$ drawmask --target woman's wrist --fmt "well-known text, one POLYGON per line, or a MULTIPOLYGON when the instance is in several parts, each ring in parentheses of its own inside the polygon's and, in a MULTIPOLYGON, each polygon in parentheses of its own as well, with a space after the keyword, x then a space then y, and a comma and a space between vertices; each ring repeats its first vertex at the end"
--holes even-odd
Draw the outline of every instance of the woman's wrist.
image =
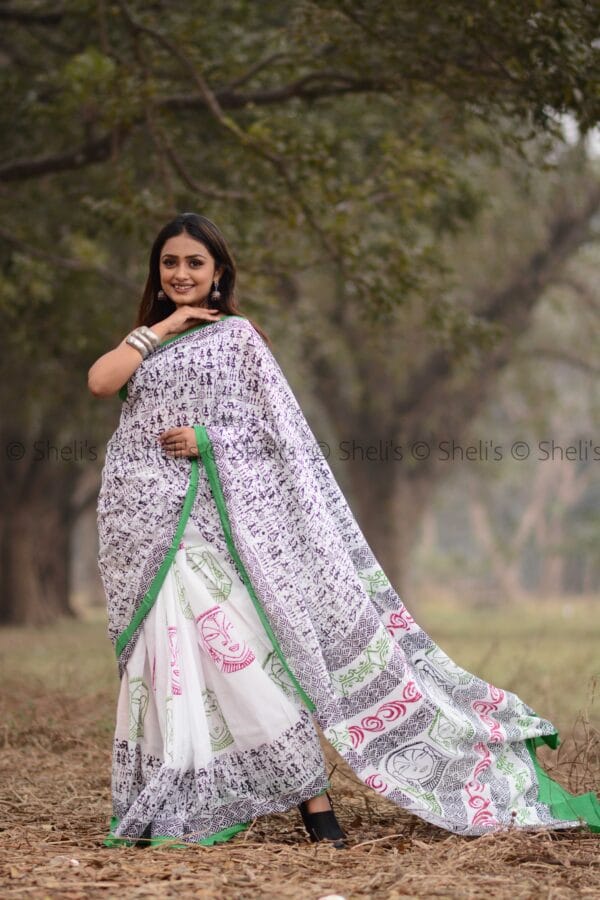
POLYGON ((158 335, 161 341, 163 340, 171 334, 165 320, 163 320, 151 326, 150 327, 153 332, 158 335))

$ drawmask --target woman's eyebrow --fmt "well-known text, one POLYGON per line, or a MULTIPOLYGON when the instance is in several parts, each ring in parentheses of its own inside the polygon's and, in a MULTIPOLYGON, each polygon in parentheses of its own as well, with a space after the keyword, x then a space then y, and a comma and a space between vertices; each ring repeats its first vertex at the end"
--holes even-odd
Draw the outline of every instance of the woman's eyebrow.
MULTIPOLYGON (((185 257, 185 259, 191 259, 197 257, 199 257, 203 259, 205 258, 202 254, 198 253, 194 254, 192 254, 185 257)), ((162 258, 179 258, 174 254, 164 254, 162 258)))

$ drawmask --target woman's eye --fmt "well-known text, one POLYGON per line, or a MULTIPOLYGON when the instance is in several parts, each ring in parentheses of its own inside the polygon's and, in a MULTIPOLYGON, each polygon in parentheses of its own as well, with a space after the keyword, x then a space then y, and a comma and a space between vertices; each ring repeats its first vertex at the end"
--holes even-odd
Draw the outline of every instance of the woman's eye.
MULTIPOLYGON (((189 264, 193 268, 199 267, 204 264, 204 260, 190 260, 189 264)), ((175 264, 175 260, 163 260, 162 262, 163 266, 167 267, 171 267, 175 264)))

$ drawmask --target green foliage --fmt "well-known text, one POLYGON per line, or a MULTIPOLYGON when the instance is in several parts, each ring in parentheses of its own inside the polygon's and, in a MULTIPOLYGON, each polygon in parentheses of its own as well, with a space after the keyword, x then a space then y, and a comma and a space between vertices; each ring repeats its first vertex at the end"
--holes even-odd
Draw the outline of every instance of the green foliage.
POLYGON ((557 114, 570 113, 584 132, 599 119, 596 37, 600 11, 585 2, 483 3, 340 2, 329 0, 207 3, 73 0, 60 6, 14 1, 0 37, 0 82, 4 99, 0 119, 5 142, 0 166, 2 233, 0 302, 5 326, 6 361, 43 395, 39 373, 48 374, 49 349, 70 368, 58 392, 78 421, 89 399, 82 390, 87 367, 131 326, 143 282, 149 245, 157 229, 177 211, 194 209, 214 219, 228 237, 240 268, 242 308, 251 314, 277 305, 279 278, 306 272, 333 272, 345 297, 371 321, 384 320, 418 296, 426 312, 421 323, 443 347, 485 341, 488 328, 475 312, 444 292, 452 269, 441 249, 443 241, 467 228, 481 213, 487 193, 472 161, 491 166, 507 148, 526 156, 534 137, 540 152, 560 131, 557 114))

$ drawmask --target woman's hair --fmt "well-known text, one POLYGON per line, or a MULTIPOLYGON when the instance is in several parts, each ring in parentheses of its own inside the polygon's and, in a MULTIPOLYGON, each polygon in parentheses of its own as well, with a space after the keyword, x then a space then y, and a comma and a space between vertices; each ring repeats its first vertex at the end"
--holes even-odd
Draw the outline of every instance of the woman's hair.
POLYGON ((230 315, 240 315, 247 319, 269 346, 271 342, 263 330, 239 311, 235 294, 236 266, 232 255, 222 234, 214 223, 204 216, 193 213, 182 213, 164 226, 158 234, 150 250, 148 275, 134 327, 145 325, 149 327, 164 319, 176 310, 176 305, 169 297, 159 298, 158 294, 161 289, 160 272, 160 258, 163 247, 167 240, 184 232, 204 244, 215 260, 215 269, 222 268, 218 289, 222 296, 215 302, 209 294, 207 301, 209 307, 230 315))

